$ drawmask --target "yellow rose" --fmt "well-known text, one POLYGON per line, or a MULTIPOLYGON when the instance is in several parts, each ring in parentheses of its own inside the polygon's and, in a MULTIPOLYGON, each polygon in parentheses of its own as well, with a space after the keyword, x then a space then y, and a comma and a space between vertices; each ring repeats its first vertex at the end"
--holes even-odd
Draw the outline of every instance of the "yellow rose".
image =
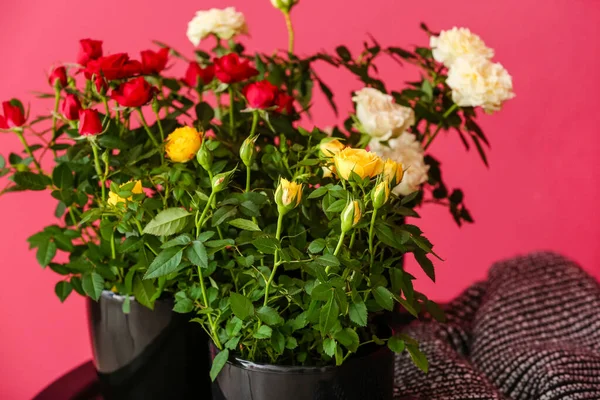
POLYGON ((398 162, 389 159, 385 161, 383 169, 383 177, 390 185, 394 186, 398 185, 402 181, 403 175, 403 167, 402 163, 398 162))
POLYGON ((188 162, 194 157, 200 148, 202 142, 202 138, 199 132, 192 127, 185 126, 185 127, 178 128, 169 135, 166 140, 165 149, 167 156, 174 162, 188 162))
POLYGON ((338 153, 345 148, 345 145, 336 139, 331 140, 325 139, 320 143, 319 148, 320 152, 323 157, 333 157, 338 153))
POLYGON ((390 193, 390 187, 388 181, 383 180, 378 183, 372 191, 371 195, 373 203, 373 207, 377 210, 387 203, 390 193))
MULTIPOLYGON (((121 197, 116 193, 115 193, 111 191, 109 193, 109 197, 107 201, 107 203, 115 207, 117 203, 122 202, 126 202, 132 200, 132 197, 127 198, 125 199, 121 197)), ((140 180, 136 180, 134 186, 131 190, 132 194, 142 194, 143 192, 143 188, 142 183, 140 180)), ((124 187, 127 183, 120 185, 120 187, 124 187)), ((132 181, 128 182, 129 183, 132 181)))
POLYGON ((383 171, 383 161, 375 154, 362 149, 345 148, 338 153, 334 157, 335 171, 339 178, 348 179, 352 171, 362 178, 369 177, 373 177, 379 174, 383 171))
POLYGON ((295 182, 291 182, 284 178, 281 178, 280 182, 276 190, 275 195, 275 201, 279 207, 279 211, 284 213, 296 207, 300 204, 302 196, 302 185, 295 182))

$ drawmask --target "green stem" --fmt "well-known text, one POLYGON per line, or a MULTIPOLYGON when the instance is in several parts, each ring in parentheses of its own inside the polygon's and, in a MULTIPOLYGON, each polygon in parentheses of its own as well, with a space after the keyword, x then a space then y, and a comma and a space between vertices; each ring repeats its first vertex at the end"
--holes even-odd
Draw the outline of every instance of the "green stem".
POLYGON ((353 246, 355 241, 356 234, 356 230, 353 230, 353 231, 351 235, 351 239, 349 244, 349 248, 350 250, 353 246))
MULTIPOLYGON (((424 150, 427 150, 429 148, 433 141, 442 129, 444 125, 438 125, 436 129, 427 142, 424 147, 424 150)), ((458 104, 454 104, 443 114, 442 119, 444 120, 455 110, 458 108, 458 104)))
POLYGON ((95 168, 99 179, 101 184, 101 189, 102 201, 105 202, 106 200, 106 196, 105 179, 100 163, 100 159, 96 143, 92 141, 90 141, 90 145, 92 146, 92 149, 94 157, 95 168))
POLYGON ((235 123, 234 118, 234 108, 235 102, 233 89, 231 85, 230 85, 228 89, 230 106, 229 115, 230 132, 232 137, 233 137, 234 133, 234 127, 235 123))
POLYGON ((250 134, 249 137, 253 137, 254 134, 257 126, 258 120, 258 112, 259 111, 255 110, 253 112, 253 117, 250 134))
POLYGON ((16 130, 17 135, 19 138, 26 152, 32 159, 34 164, 40 173, 43 174, 43 172, 41 166, 34 156, 31 149, 26 140, 23 134, 22 130, 18 129, 20 130, 16 130))
POLYGON ((373 244, 374 234, 374 227, 376 219, 377 213, 377 209, 374 209, 372 215, 369 231, 369 244, 370 260, 370 264, 372 267, 374 260, 374 248, 373 244))
POLYGON ((337 256, 339 252, 341 249, 345 236, 346 232, 342 231, 342 232, 339 238, 336 248, 334 252, 334 256, 337 256))
POLYGON ((294 48, 294 32, 291 19, 290 14, 289 12, 283 12, 286 25, 288 33, 288 53, 292 55, 294 48))
POLYGON ((246 185, 245 192, 249 192, 250 191, 251 175, 251 170, 250 166, 247 166, 246 171, 246 185))
POLYGON ((55 139, 57 130, 56 131, 57 120, 58 108, 59 110, 60 96, 61 90, 58 84, 56 82, 54 87, 55 91, 55 99, 53 112, 52 117, 52 138, 49 144, 49 147, 53 147, 55 139))
POLYGON ((110 115, 110 110, 107 97, 106 96, 102 96, 102 100, 105 107, 107 117, 108 116, 110 115))
MULTIPOLYGON (((269 293, 270 285, 274 279, 277 269, 279 265, 278 258, 279 253, 276 250, 274 257, 274 264, 273 269, 266 283, 265 288, 264 306, 268 305, 269 293)), ((276 238, 279 242, 281 235, 282 226, 283 218, 283 213, 279 213, 278 219, 277 223, 276 238)))
POLYGON ((149 137, 154 145, 159 151, 161 157, 161 161, 164 161, 164 156, 162 152, 161 150, 160 152, 160 146, 158 142, 152 133, 148 125, 141 109, 137 108, 140 118, 141 122, 147 133, 149 137))
MULTIPOLYGON (((222 346, 219 339, 216 329, 216 325, 210 313, 207 314, 207 315, 214 342, 218 349, 222 350, 222 346)), ((209 306, 204 281, 201 269, 202 268, 198 267, 198 271, 199 279, 203 297, 204 305, 207 309, 209 306)))
POLYGON ((165 137, 165 136, 161 121, 159 114, 159 110, 155 110, 156 119, 159 130, 161 137, 161 142, 164 143, 165 137))
POLYGON ((211 193, 202 213, 199 218, 196 222, 196 236, 197 238, 200 234, 200 229, 204 223, 205 218, 209 208, 210 208, 215 195, 215 192, 211 192, 211 193))

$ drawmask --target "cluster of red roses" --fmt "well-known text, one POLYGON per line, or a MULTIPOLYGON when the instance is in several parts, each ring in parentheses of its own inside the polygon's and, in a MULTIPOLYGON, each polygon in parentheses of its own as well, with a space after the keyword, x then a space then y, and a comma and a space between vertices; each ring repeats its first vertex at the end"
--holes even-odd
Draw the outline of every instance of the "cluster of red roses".
MULTIPOLYGON (((169 48, 163 48, 157 51, 147 50, 141 52, 141 61, 132 60, 126 52, 103 56, 102 41, 89 39, 82 39, 77 60, 86 79, 92 82, 98 94, 104 96, 108 93, 109 82, 122 81, 108 96, 123 107, 138 108, 149 103, 158 91, 144 79, 143 75, 157 75, 167 67, 169 48)), ((249 60, 240 58, 235 52, 213 59, 214 64, 202 67, 196 62, 190 62, 182 80, 187 86, 195 88, 201 83, 205 85, 216 79, 223 83, 229 84, 240 83, 258 75, 258 71, 251 65, 249 60)), ((293 113, 293 98, 266 80, 247 84, 242 91, 250 108, 257 109, 265 109, 272 108, 281 113, 293 113)), ((61 108, 62 116, 70 121, 79 121, 79 134, 84 135, 96 135, 103 131, 99 113, 92 109, 84 109, 77 95, 72 93, 66 93, 61 108)), ((3 102, 4 117, 0 115, 0 129, 9 129, 22 126, 26 121, 21 104, 3 102)), ((68 87, 68 75, 65 67, 61 66, 52 70, 49 76, 49 84, 58 90, 68 87)))

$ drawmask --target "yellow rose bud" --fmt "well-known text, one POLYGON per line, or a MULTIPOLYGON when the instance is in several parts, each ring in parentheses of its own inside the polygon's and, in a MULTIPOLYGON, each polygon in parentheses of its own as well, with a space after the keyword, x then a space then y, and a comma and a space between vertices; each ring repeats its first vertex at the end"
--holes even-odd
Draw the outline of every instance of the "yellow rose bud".
MULTIPOLYGON (((110 191, 108 195, 108 199, 107 202, 109 205, 116 206, 117 203, 131 201, 133 197, 124 198, 120 197, 117 193, 110 191)), ((131 191, 132 194, 143 194, 143 189, 142 182, 139 180, 137 180, 131 191)), ((123 184, 119 186, 121 188, 131 182, 123 184)))
POLYGON ((373 204, 374 209, 378 209, 387 203, 390 193, 390 186, 388 181, 384 179, 375 186, 371 193, 373 204))
POLYGON ((200 148, 202 142, 202 138, 199 132, 192 127, 185 126, 185 127, 178 128, 169 135, 166 140, 165 148, 167 156, 174 162, 180 162, 182 163, 190 161, 196 154, 200 148))
POLYGON ((284 214, 296 207, 300 204, 302 196, 302 185, 292 181, 293 182, 288 181, 287 179, 281 178, 280 182, 276 190, 275 195, 275 200, 278 206, 278 212, 284 214))
POLYGON ((390 186, 394 187, 398 185, 402 181, 403 175, 403 164, 389 159, 384 162, 383 173, 384 178, 390 186))
POLYGON ((362 216, 360 205, 359 201, 353 200, 348 203, 342 212, 341 217, 341 229, 343 233, 347 232, 355 226, 360 220, 362 216))
POLYGON ((325 138, 320 142, 319 148, 321 156, 326 157, 332 157, 339 153, 339 152, 345 148, 345 145, 336 139, 331 140, 330 138, 325 138))
POLYGON ((352 172, 356 173, 360 178, 373 177, 379 174, 383 171, 383 161, 375 154, 362 149, 345 148, 334 156, 335 171, 339 178, 348 180, 352 172))

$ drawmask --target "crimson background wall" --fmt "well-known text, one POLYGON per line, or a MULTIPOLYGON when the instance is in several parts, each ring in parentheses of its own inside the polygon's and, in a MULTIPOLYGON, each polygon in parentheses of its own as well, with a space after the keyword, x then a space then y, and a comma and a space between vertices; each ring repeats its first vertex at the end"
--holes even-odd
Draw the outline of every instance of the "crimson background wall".
MULTIPOLYGON (((598 213, 600 173, 597 156, 600 149, 598 99, 600 84, 600 3, 596 0, 529 0, 480 1, 475 0, 419 1, 301 0, 293 15, 297 36, 297 51, 303 54, 344 44, 357 51, 369 32, 384 45, 427 44, 426 38, 417 26, 424 20, 434 31, 455 26, 468 26, 496 50, 496 57, 512 74, 517 95, 499 114, 480 118, 492 144, 489 170, 484 167, 474 152, 466 154, 456 135, 441 136, 432 148, 434 155, 442 161, 444 174, 449 185, 463 188, 476 224, 457 228, 446 210, 426 206, 420 224, 446 261, 437 263, 437 285, 422 281, 419 286, 435 299, 447 301, 477 279, 482 279, 493 260, 536 249, 553 249, 572 257, 596 277, 600 277, 600 217, 598 213)), ((105 53, 127 51, 135 56, 157 38, 190 55, 193 49, 185 36, 186 25, 197 9, 234 5, 246 15, 252 37, 243 39, 250 50, 270 51, 288 44, 283 19, 267 0, 180 0, 176 1, 122 0, 83 1, 71 0, 23 0, 0 2, 0 100, 17 97, 31 104, 32 112, 48 111, 53 104, 32 98, 31 91, 48 89, 45 74, 51 64, 75 59, 78 39, 88 37, 104 40, 105 53)), ((44 225, 52 222, 55 202, 48 194, 11 194, 0 199, 0 398, 10 400, 28 399, 61 374, 90 358, 84 299, 74 296, 61 305, 52 291, 58 277, 51 271, 40 269, 25 239, 44 225)), ((331 83, 344 116, 352 107, 349 93, 362 85, 347 74, 323 65, 320 69, 322 77, 331 83)), ((399 88, 412 75, 387 60, 381 71, 390 88, 399 88)), ((314 122, 322 126, 336 123, 336 118, 319 95, 314 108, 314 122)), ((0 152, 5 155, 20 148, 16 136, 0 133, 0 152)), ((175 76, 182 73, 181 65, 170 70, 175 76)))

